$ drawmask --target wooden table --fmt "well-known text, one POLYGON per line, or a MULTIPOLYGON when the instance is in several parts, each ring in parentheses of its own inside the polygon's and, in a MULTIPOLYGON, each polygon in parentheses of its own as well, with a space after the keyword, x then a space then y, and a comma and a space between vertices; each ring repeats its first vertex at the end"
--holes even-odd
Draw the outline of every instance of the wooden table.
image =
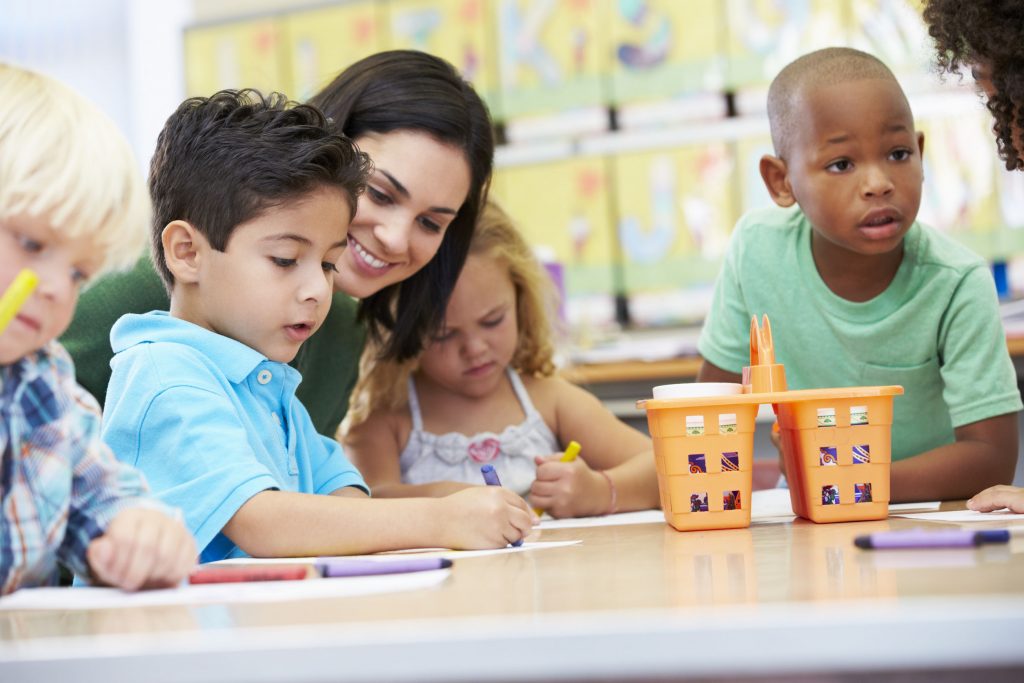
POLYGON ((1005 545, 966 550, 866 551, 853 547, 855 535, 922 524, 894 517, 886 521, 823 525, 784 519, 739 530, 679 533, 662 523, 539 531, 539 540, 582 539, 582 545, 460 559, 445 582, 434 589, 351 598, 284 603, 187 606, 82 611, 0 612, 0 681, 196 681, 615 680, 671 681, 696 676, 794 675, 803 672, 858 672, 881 679, 909 668, 928 672, 993 667, 1003 673, 1024 674, 1024 536, 1005 545))

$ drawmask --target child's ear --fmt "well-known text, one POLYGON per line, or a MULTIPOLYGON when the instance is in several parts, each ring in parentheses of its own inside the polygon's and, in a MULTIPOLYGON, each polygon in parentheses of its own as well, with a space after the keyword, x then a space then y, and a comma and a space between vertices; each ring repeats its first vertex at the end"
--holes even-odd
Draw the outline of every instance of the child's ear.
POLYGON ((918 151, 921 159, 923 160, 923 153, 925 146, 925 134, 919 130, 916 134, 917 135, 918 151))
POLYGON ((189 223, 181 220, 174 220, 162 230, 161 239, 165 261, 174 278, 176 283, 195 283, 198 279, 199 267, 207 240, 189 223))
POLYGON ((796 202, 788 178, 788 169, 785 161, 778 157, 770 155, 763 155, 759 164, 760 174, 771 197, 776 204, 781 207, 790 207, 796 202))

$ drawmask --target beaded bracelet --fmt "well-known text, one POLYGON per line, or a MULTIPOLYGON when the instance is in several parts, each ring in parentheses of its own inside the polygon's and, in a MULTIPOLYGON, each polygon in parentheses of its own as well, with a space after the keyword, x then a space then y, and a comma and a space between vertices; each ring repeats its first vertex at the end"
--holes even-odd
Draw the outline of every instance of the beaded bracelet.
POLYGON ((610 501, 609 510, 604 514, 615 514, 617 510, 617 489, 611 477, 603 470, 596 470, 607 480, 610 490, 610 501))

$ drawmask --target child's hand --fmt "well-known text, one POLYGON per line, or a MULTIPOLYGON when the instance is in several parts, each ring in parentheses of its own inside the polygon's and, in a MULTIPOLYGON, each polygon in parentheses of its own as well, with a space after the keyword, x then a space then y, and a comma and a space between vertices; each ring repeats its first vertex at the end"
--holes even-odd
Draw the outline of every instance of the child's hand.
POLYGON ((536 518, 523 498, 500 486, 477 486, 459 491, 437 500, 445 509, 440 519, 445 547, 456 549, 477 549, 504 548, 509 544, 523 539, 531 530, 536 518))
POLYGON ((976 511, 987 512, 1006 508, 1015 513, 1024 513, 1024 488, 1002 485, 997 485, 984 490, 967 501, 967 508, 976 511))
POLYGON ((569 462, 561 462, 561 454, 554 454, 547 456, 535 456, 536 476, 530 491, 530 502, 539 509, 546 511, 552 516, 558 518, 606 514, 609 508, 609 493, 608 484, 604 477, 590 468, 581 457, 569 462))
POLYGON ((118 587, 128 590, 175 586, 185 578, 196 562, 195 542, 182 523, 156 510, 141 508, 123 510, 114 518, 103 535, 96 538, 89 544, 86 556, 95 583, 118 587))

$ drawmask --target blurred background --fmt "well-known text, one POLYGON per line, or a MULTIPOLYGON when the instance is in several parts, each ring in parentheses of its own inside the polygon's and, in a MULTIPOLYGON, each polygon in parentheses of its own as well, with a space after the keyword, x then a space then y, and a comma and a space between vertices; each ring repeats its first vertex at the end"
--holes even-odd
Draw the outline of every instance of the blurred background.
POLYGON ((1000 295, 1008 299, 1024 290, 1024 274, 1016 257, 1024 252, 1024 174, 1006 172, 996 157, 990 121, 970 78, 941 80, 931 67, 931 47, 916 0, 357 0, 330 2, 267 0, 0 0, 0 57, 47 72, 73 85, 108 112, 131 140, 144 170, 164 119, 184 97, 239 86, 281 91, 301 102, 351 62, 381 49, 412 48, 435 53, 454 63, 489 103, 501 141, 493 190, 564 286, 568 358, 580 362, 693 354, 695 333, 709 305, 712 285, 732 227, 743 211, 770 202, 757 172, 757 159, 771 150, 764 110, 767 84, 779 69, 798 55, 824 46, 849 45, 876 54, 893 69, 910 97, 919 128, 926 133, 924 198, 920 218, 956 238, 991 260, 1000 295), (687 332, 644 334, 682 326, 687 332))

